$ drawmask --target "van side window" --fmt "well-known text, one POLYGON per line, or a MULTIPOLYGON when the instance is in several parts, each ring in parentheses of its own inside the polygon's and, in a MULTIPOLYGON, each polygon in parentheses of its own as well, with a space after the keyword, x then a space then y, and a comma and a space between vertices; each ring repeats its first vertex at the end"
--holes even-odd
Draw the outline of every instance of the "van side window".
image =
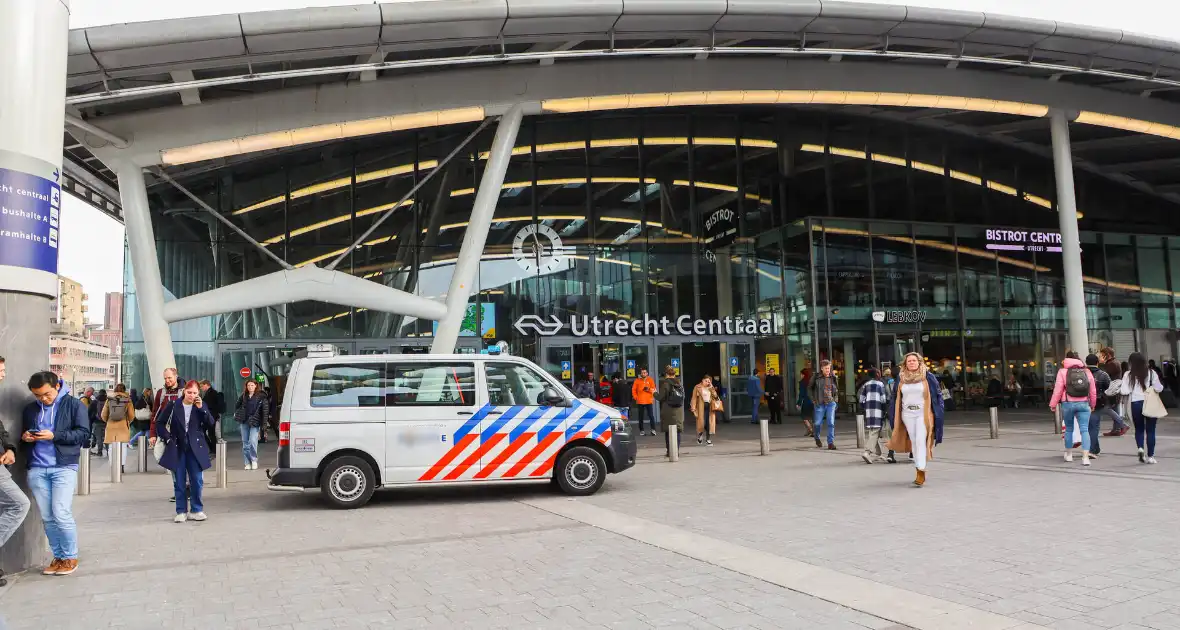
POLYGON ((358 363, 356 364, 342 364, 320 365, 315 368, 311 387, 310 400, 312 407, 384 407, 385 379, 385 363, 358 363))
POLYGON ((476 395, 474 364, 407 363, 405 364, 389 364, 386 371, 387 381, 386 406, 474 406, 476 395))
POLYGON ((523 365, 508 363, 485 362, 485 374, 487 381, 490 404, 497 406, 511 406, 515 405, 534 406, 539 404, 540 395, 549 384, 537 371, 523 365))

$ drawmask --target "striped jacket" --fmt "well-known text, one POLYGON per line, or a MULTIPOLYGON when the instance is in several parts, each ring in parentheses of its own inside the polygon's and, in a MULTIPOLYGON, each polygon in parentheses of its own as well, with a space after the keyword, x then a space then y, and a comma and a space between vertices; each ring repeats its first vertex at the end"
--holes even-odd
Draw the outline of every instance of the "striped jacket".
POLYGON ((866 427, 875 429, 881 427, 886 412, 887 396, 885 385, 879 380, 873 379, 864 383, 858 391, 858 398, 864 412, 866 427))

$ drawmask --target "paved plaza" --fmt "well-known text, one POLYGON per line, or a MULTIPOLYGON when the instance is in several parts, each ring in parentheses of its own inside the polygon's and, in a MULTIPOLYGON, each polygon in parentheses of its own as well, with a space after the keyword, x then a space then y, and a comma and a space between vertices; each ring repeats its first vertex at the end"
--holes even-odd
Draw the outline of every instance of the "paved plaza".
POLYGON ((927 488, 911 488, 912 466, 863 464, 851 433, 838 434, 839 452, 818 451, 794 424, 776 428, 773 454, 760 458, 751 426, 721 425, 717 446, 707 449, 690 440, 676 465, 662 459, 662 438, 644 437, 639 464, 587 499, 570 499, 540 487, 455 488, 382 492, 361 511, 330 511, 315 494, 267 492, 262 471, 230 470, 229 489, 207 489, 207 523, 172 524, 169 478, 160 473, 128 474, 114 487, 97 459, 92 494, 76 500, 83 564, 74 577, 18 576, 0 595, 0 611, 12 630, 119 628, 684 628, 981 629, 1102 628, 1167 630, 1180 628, 1180 548, 1174 535, 1180 510, 1172 498, 1180 482, 1180 430, 1161 424, 1158 466, 1145 466, 1135 460, 1133 436, 1103 439, 1103 456, 1088 470, 1061 461, 1059 443, 1046 413, 1008 412, 1000 440, 990 440, 980 417, 965 413, 947 427, 947 441, 931 464, 927 488))

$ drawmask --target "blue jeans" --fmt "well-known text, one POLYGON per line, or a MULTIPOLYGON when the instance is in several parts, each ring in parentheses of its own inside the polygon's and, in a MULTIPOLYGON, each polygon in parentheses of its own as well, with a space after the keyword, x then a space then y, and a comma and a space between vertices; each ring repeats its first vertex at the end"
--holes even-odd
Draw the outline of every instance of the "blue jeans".
POLYGON ((1143 416, 1143 411, 1144 401, 1138 401, 1131 404, 1132 418, 1135 429, 1137 447, 1141 449, 1145 447, 1145 433, 1146 435, 1146 448, 1148 457, 1153 457, 1156 445, 1156 431, 1158 419, 1143 416))
POLYGON ((174 480, 174 494, 176 502, 176 514, 182 514, 188 512, 194 513, 203 511, 202 497, 203 483, 203 474, 195 455, 182 443, 177 462, 177 466, 173 476, 174 480), (186 485, 188 492, 186 497, 186 485))
POLYGON ((254 427, 247 424, 243 424, 239 426, 242 442, 242 449, 244 460, 247 465, 258 460, 258 452, 257 448, 259 437, 259 427, 254 427))
POLYGON ((817 440, 821 439, 821 431, 825 418, 828 425, 827 444, 833 444, 835 436, 834 428, 835 420, 835 414, 837 406, 836 402, 832 402, 825 404, 815 404, 813 427, 814 435, 817 440))
POLYGON ((1100 454, 1099 437, 1101 433, 1102 410, 1092 411, 1089 421, 1090 450, 1092 454, 1100 454))
POLYGON ((0 547, 4 544, 19 527, 25 519, 30 506, 30 501, 13 480, 6 467, 0 465, 0 547))
POLYGON ((77 470, 67 467, 33 467, 28 470, 27 483, 41 513, 45 531, 53 556, 58 559, 71 560, 78 558, 78 549, 76 525, 72 511, 72 502, 77 483, 77 470))
POLYGON ((1076 422, 1079 429, 1083 451, 1090 451, 1090 419, 1091 413, 1088 401, 1080 401, 1076 402, 1064 401, 1060 403, 1063 422, 1065 426, 1064 437, 1064 443, 1067 450, 1073 448, 1073 430, 1076 422))
POLYGON ((761 401, 761 396, 754 396, 750 396, 752 401, 751 422, 753 424, 757 424, 759 421, 759 409, 761 401))

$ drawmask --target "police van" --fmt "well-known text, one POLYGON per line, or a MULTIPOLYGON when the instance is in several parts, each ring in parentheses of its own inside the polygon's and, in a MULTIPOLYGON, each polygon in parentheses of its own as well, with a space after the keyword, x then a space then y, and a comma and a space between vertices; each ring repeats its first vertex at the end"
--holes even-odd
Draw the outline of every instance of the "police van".
POLYGON ((333 346, 314 345, 293 362, 284 388, 277 469, 268 472, 271 491, 318 489, 333 507, 354 508, 365 505, 377 488, 430 484, 515 483, 550 481, 566 493, 579 496, 593 494, 602 486, 608 473, 618 473, 634 465, 638 445, 619 411, 589 399, 578 399, 563 384, 528 360, 506 355, 338 355, 333 346))

